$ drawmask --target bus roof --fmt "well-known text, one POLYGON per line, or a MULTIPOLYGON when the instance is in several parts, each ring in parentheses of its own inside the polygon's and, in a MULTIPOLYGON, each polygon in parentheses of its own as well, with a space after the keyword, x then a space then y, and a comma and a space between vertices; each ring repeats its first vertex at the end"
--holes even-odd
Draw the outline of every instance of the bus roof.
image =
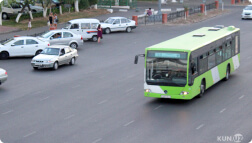
POLYGON ((193 51, 206 45, 231 34, 236 32, 240 30, 239 28, 235 28, 234 26, 230 26, 228 27, 219 28, 211 27, 204 27, 191 32, 185 34, 174 38, 146 48, 146 50, 160 50, 167 51, 165 50, 178 51, 193 51))

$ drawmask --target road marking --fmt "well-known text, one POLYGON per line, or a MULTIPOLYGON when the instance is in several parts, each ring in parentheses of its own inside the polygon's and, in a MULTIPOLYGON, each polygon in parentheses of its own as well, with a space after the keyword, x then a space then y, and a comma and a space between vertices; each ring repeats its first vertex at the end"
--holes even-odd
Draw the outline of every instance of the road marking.
POLYGON ((158 109, 163 106, 161 105, 153 109, 156 110, 158 109))
POLYGON ((36 133, 35 131, 32 132, 22 137, 24 137, 25 138, 30 136, 36 133))
POLYGON ((9 110, 9 111, 2 113, 3 115, 13 112, 13 110, 9 110))
POLYGON ((51 97, 49 96, 46 97, 39 100, 42 101, 47 99, 51 97))
POLYGON ((125 127, 133 123, 135 121, 133 120, 129 122, 124 125, 125 127))
POLYGON ((72 87, 74 89, 80 87, 82 85, 76 85, 72 87))
POLYGON ((196 128, 198 130, 204 126, 204 124, 202 124, 196 128))
POLYGON ((64 120, 67 120, 75 116, 73 113, 72 115, 65 117, 64 120))
POLYGON ((125 91, 128 92, 129 92, 133 90, 135 88, 131 88, 127 90, 125 91))
POLYGON ((96 140, 91 143, 96 143, 102 140, 102 138, 100 138, 96 140))
POLYGON ((243 95, 238 98, 241 99, 246 95, 243 95))
POLYGON ((102 104, 108 101, 106 100, 104 100, 100 102, 97 104, 102 104))
POLYGON ((225 108, 221 110, 220 113, 222 113, 227 109, 225 108))
POLYGON ((35 95, 43 93, 41 92, 43 91, 38 91, 33 94, 35 95))

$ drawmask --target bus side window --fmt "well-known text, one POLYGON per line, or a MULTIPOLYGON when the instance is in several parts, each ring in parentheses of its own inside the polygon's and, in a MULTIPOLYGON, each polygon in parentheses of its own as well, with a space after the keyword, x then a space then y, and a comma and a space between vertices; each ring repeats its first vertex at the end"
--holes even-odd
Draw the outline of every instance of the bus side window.
POLYGON ((220 46, 220 47, 216 49, 216 65, 220 64, 222 61, 222 52, 223 54, 222 50, 222 46, 220 46))
POLYGON ((211 50, 210 52, 209 50, 208 63, 208 69, 210 69, 216 65, 215 58, 215 52, 214 51, 216 50, 211 50))
POLYGON ((239 43, 238 36, 235 36, 235 54, 238 54, 239 50, 239 45, 238 47, 239 43))
POLYGON ((207 71, 208 66, 207 59, 207 54, 209 53, 206 53, 200 56, 199 65, 199 70, 200 74, 205 73, 203 72, 207 71))
POLYGON ((196 57, 192 59, 191 66, 192 75, 194 75, 198 73, 198 68, 197 57, 196 57))

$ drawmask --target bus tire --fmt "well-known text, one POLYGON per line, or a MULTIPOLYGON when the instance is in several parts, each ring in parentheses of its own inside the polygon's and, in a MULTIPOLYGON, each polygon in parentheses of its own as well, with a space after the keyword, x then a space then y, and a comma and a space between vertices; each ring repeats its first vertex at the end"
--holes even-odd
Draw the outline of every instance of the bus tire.
POLYGON ((200 93, 198 97, 200 98, 203 97, 203 96, 205 92, 205 81, 203 79, 200 86, 200 93))
POLYGON ((230 72, 230 65, 228 65, 227 68, 226 73, 226 77, 225 75, 224 81, 225 81, 229 80, 230 72))

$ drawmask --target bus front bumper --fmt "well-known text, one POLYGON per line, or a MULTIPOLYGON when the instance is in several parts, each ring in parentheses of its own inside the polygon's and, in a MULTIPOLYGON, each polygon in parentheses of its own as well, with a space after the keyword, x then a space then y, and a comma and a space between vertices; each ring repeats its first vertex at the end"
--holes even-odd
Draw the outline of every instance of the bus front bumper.
POLYGON ((147 97, 160 98, 175 99, 189 100, 192 99, 191 95, 190 94, 186 95, 169 95, 157 93, 145 92, 144 91, 144 96, 147 97))

